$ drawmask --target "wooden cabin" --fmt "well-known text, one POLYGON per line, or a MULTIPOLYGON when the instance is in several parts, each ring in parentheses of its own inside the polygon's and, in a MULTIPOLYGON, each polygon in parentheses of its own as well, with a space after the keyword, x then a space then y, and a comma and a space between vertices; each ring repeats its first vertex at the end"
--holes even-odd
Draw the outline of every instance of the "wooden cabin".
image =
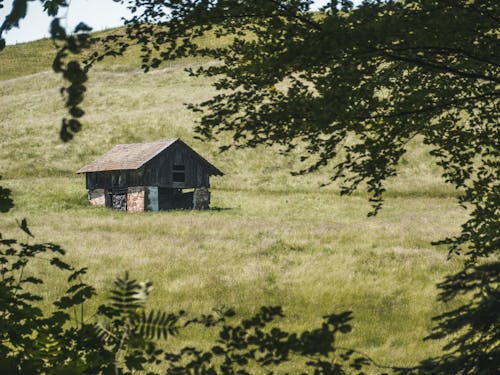
POLYGON ((151 142, 117 145, 105 154, 76 172, 80 174, 85 173, 88 193, 88 199, 91 205, 101 205, 119 210, 138 211, 151 211, 175 209, 208 209, 210 201, 210 176, 220 176, 224 174, 178 138, 151 142))

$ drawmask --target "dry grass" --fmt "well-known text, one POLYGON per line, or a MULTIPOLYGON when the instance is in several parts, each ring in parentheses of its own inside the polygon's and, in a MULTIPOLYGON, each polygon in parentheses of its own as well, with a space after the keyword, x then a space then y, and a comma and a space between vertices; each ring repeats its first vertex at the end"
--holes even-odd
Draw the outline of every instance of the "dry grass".
MULTIPOLYGON (((408 197, 390 198, 380 216, 369 220, 365 215, 369 208, 364 197, 341 198, 333 192, 277 192, 225 190, 213 189, 214 206, 221 209, 204 212, 188 211, 130 214, 85 206, 83 180, 72 178, 31 178, 7 181, 7 186, 14 190, 18 208, 0 219, 4 234, 15 233, 14 217, 28 216, 32 230, 40 241, 55 241, 68 250, 68 259, 80 266, 89 266, 88 281, 102 291, 124 270, 129 270, 135 277, 155 281, 152 306, 170 309, 184 309, 198 314, 222 305, 234 306, 241 315, 247 316, 263 305, 282 305, 287 313, 286 327, 296 329, 306 329, 319 322, 323 314, 351 309, 355 315, 355 330, 344 343, 366 351, 384 363, 402 365, 414 364, 416 360, 438 353, 439 343, 422 343, 421 339, 430 331, 430 318, 446 307, 435 302, 435 285, 444 275, 459 269, 459 261, 446 261, 446 249, 429 246, 430 241, 453 232, 464 217, 451 198, 434 198, 408 197)), ((62 292, 62 285, 55 280, 47 294, 51 298, 62 292)), ((203 332, 198 332, 195 337, 203 338, 203 332)))
MULTIPOLYGON (((352 310, 355 316, 354 331, 343 339, 344 343, 365 351, 382 363, 396 365, 410 365, 427 356, 439 354, 440 342, 421 342, 430 329, 432 317, 447 308, 436 302, 436 283, 459 267, 459 260, 447 261, 447 249, 431 246, 430 242, 458 231, 467 213, 457 208, 454 197, 456 193, 440 181, 438 168, 433 164, 424 147, 415 141, 402 162, 399 178, 390 182, 385 209, 375 218, 366 218, 369 206, 363 192, 348 198, 338 197, 336 185, 320 189, 319 185, 328 180, 328 168, 311 176, 291 177, 289 172, 300 167, 297 158, 281 156, 272 148, 218 153, 218 144, 194 141, 193 125, 196 119, 182 104, 203 100, 214 93, 209 81, 190 78, 184 72, 181 64, 145 75, 132 69, 126 60, 119 63, 128 69, 104 65, 92 74, 85 106, 84 130, 70 143, 61 145, 57 135, 60 120, 64 114, 58 88, 61 84, 59 78, 48 72, 25 76, 2 72, 1 77, 18 77, 3 80, 0 89, 0 170, 5 179, 2 183, 13 190, 17 206, 11 213, 0 216, 0 231, 5 235, 16 235, 15 218, 27 217, 37 240, 58 242, 67 250, 69 260, 90 270, 87 280, 101 291, 106 290, 113 278, 128 269, 135 278, 153 280, 155 287, 152 305, 170 310, 185 309, 194 313, 204 313, 217 306, 234 306, 242 316, 247 316, 263 305, 282 304, 287 315, 283 325, 296 330, 312 328, 325 313, 352 310), (87 207, 83 178, 74 175, 74 171, 117 143, 137 142, 179 136, 228 174, 213 180, 213 206, 220 209, 206 212, 187 211, 131 214, 87 207)), ((47 297, 52 298, 62 291, 63 285, 41 262, 35 271, 49 278, 47 297)), ((197 331, 183 342, 204 342, 207 338, 205 332, 197 331)), ((12 47, 6 51, 19 60, 25 58, 12 47)), ((102 296, 87 308, 95 308, 102 296)))

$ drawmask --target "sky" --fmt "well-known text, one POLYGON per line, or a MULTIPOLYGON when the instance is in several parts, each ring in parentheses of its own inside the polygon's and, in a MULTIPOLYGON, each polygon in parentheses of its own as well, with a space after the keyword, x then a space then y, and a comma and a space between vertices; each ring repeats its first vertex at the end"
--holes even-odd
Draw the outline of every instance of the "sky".
MULTIPOLYGON (((80 22, 84 22, 96 31, 119 26, 123 23, 122 18, 126 18, 130 15, 124 6, 109 0, 72 0, 62 23, 69 30, 73 30, 76 25, 80 22)), ((8 45, 26 42, 43 38, 49 37, 49 32, 50 18, 44 13, 40 0, 28 2, 28 16, 20 22, 20 28, 14 28, 3 35, 8 45)), ((11 9, 13 0, 4 0, 4 9, 0 9, 0 21, 1 23, 11 9)), ((315 7, 316 9, 328 2, 328 0, 315 0, 315 7)), ((359 0, 353 3, 359 3, 359 0)))
MULTIPOLYGON (((73 30, 78 23, 84 21, 96 31, 118 26, 122 24, 121 18, 130 15, 124 6, 109 0, 72 0, 66 14, 66 19, 62 21, 63 25, 67 26, 68 30, 73 30)), ((40 0, 28 2, 28 16, 20 22, 20 28, 14 28, 3 35, 8 44, 15 44, 39 39, 49 37, 49 27, 51 19, 43 12, 43 8, 40 0)), ((11 9, 13 0, 4 0, 5 7, 0 10, 0 21, 1 23, 11 9)))

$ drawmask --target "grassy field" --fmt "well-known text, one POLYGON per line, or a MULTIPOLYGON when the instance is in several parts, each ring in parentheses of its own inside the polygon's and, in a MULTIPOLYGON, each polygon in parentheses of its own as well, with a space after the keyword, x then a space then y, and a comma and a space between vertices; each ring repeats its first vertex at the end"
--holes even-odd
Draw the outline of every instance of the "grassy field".
MULTIPOLYGON (((194 62, 176 63, 144 76, 127 58, 102 64, 92 73, 85 105, 84 128, 71 143, 63 144, 58 139, 59 123, 65 112, 59 93, 61 79, 47 70, 50 66, 48 40, 8 48, 0 57, 0 172, 3 177, 2 184, 13 190, 16 206, 9 214, 0 214, 0 233, 19 236, 15 220, 26 216, 37 241, 53 241, 68 250, 68 259, 76 265, 89 267, 88 281, 102 293, 87 309, 92 310, 100 303, 112 280, 128 269, 135 278, 154 281, 152 306, 169 310, 184 309, 193 313, 207 313, 212 307, 233 306, 241 317, 247 317, 263 305, 283 305, 286 315, 282 325, 296 331, 318 325, 323 314, 348 310, 354 311, 354 331, 342 338, 342 344, 364 351, 385 365, 412 366, 425 357, 440 354, 440 342, 421 342, 431 329, 431 318, 450 307, 436 302, 436 284, 446 275, 461 268, 459 259, 447 260, 447 248, 431 246, 429 242, 457 232, 467 213, 456 206, 456 192, 444 184, 426 149, 416 139, 402 161, 398 179, 390 180, 385 207, 376 218, 366 218, 370 207, 363 192, 350 197, 339 197, 337 186, 319 187, 331 175, 328 168, 309 176, 291 177, 290 171, 301 168, 297 158, 281 156, 274 148, 234 151, 218 154, 218 143, 204 143, 193 139, 196 117, 183 106, 207 98, 214 93, 209 80, 189 78, 183 69, 194 62), (212 181, 213 210, 202 212, 185 211, 131 214, 87 206, 84 179, 73 172, 116 144, 160 139, 180 137, 227 174, 212 181)), ((42 261, 33 271, 48 278, 47 299, 60 295, 63 286, 42 261)), ((204 342, 208 337, 201 331, 179 339, 187 342, 204 342)))

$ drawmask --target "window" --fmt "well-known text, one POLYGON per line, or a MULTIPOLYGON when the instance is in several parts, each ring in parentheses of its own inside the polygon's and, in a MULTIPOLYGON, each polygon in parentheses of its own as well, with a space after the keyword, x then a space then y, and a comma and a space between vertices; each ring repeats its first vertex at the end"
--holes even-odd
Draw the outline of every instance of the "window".
POLYGON ((92 188, 92 189, 96 186, 97 182, 97 178, 96 173, 88 173, 86 174, 87 178, 87 184, 88 188, 92 188))
POLYGON ((111 176, 111 183, 113 187, 121 186, 125 186, 126 184, 126 172, 120 172, 113 172, 111 176))
POLYGON ((185 166, 183 165, 175 165, 174 163, 173 168, 173 182, 185 182, 185 166))
POLYGON ((118 182, 119 186, 124 186, 126 183, 126 172, 122 172, 122 174, 121 172, 118 178, 118 182))

